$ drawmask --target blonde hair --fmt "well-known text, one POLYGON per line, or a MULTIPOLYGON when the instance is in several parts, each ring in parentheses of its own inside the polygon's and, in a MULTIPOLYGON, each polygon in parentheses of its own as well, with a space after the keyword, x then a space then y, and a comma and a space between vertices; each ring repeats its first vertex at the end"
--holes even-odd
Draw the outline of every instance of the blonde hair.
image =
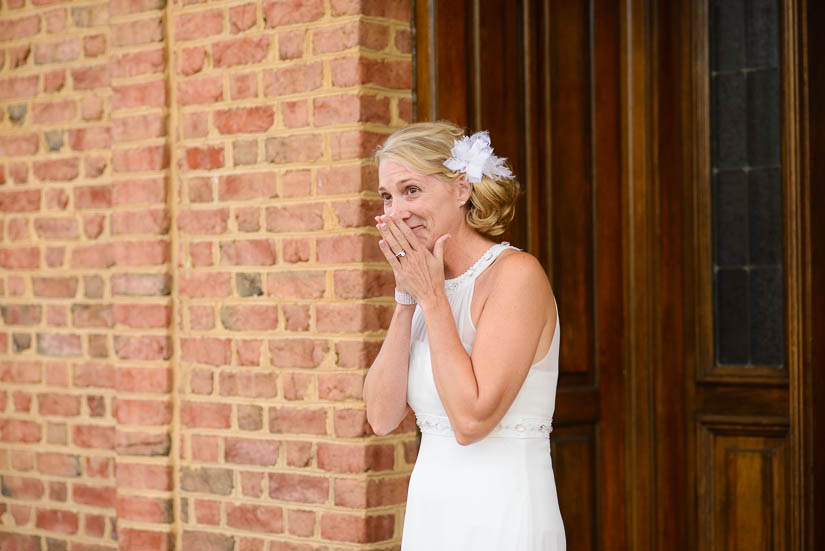
MULTIPOLYGON (((463 173, 452 171, 442 164, 450 157, 454 141, 462 138, 465 134, 464 129, 451 122, 441 121, 412 123, 394 132, 376 150, 374 157, 377 164, 382 160, 390 160, 401 164, 410 170, 424 175, 433 176, 448 184, 452 184, 463 173)), ((494 236, 503 233, 515 215, 515 206, 520 190, 520 185, 516 178, 501 178, 494 180, 483 174, 481 182, 473 183, 466 216, 468 225, 483 234, 494 236)), ((509 163, 504 164, 510 168, 509 163)))

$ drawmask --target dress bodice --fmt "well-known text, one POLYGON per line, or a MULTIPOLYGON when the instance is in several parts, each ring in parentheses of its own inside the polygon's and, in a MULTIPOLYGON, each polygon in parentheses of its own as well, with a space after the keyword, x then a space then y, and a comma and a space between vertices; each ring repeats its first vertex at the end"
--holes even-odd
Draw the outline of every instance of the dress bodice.
MULTIPOLYGON (((558 364, 560 333, 560 324, 557 310, 555 329, 550 348, 545 356, 531 366, 520 390, 511 406, 499 424, 488 436, 511 437, 547 437, 551 431, 558 375, 558 364)), ((417 306, 413 316, 411 333, 407 399, 416 416, 417 423, 423 434, 453 435, 448 418, 435 386, 432 369, 425 319, 421 307, 417 306)), ((509 248, 521 250, 505 242, 492 246, 469 270, 457 277, 445 281, 445 292, 455 320, 460 340, 466 351, 471 354, 476 332, 471 316, 471 305, 477 277, 496 260, 500 253, 509 248)))

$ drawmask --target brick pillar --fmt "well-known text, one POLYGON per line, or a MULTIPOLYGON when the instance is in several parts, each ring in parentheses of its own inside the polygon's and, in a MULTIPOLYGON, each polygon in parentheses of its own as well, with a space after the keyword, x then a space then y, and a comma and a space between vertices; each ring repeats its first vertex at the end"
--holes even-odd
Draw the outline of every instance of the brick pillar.
POLYGON ((380 345, 394 307, 392 275, 379 252, 372 216, 381 210, 371 151, 390 131, 412 120, 410 1, 312 0, 210 3, 187 0, 117 0, 76 3, 57 0, 0 0, 0 478, 0 548, 48 551, 211 549, 226 551, 394 548, 400 540, 403 503, 415 451, 413 419, 407 419, 395 433, 378 439, 368 430, 361 393, 363 378, 380 345))

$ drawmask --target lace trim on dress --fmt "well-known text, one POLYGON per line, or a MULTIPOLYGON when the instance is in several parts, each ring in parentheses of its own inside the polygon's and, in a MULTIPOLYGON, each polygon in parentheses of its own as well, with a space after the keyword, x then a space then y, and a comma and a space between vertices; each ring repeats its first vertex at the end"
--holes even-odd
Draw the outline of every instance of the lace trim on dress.
POLYGON ((498 247, 509 246, 509 242, 505 241, 491 246, 469 269, 457 277, 445 280, 445 289, 448 291, 453 291, 466 281, 473 278, 483 265, 493 257, 498 247))
MULTIPOLYGON (((548 438, 552 430, 552 420, 547 418, 517 417, 510 418, 506 417, 487 435, 497 437, 538 438, 536 437, 548 438)), ((448 417, 429 414, 416 414, 416 422, 422 433, 450 436, 454 436, 448 417)))

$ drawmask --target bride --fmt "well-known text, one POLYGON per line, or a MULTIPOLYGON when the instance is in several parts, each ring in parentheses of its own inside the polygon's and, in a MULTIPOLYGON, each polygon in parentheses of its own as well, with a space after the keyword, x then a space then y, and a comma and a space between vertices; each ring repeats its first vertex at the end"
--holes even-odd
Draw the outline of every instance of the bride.
POLYGON ((376 152, 384 215, 376 217, 381 249, 395 275, 397 305, 384 342, 364 382, 368 421, 378 436, 392 432, 412 408, 422 435, 420 450, 410 479, 401 551, 478 550, 565 550, 565 535, 557 497, 549 443, 557 383, 560 329, 555 297, 546 274, 536 258, 506 242, 496 243, 490 237, 501 234, 513 217, 519 186, 504 159, 493 155, 487 131, 465 136, 463 129, 445 121, 410 124, 389 136, 376 152))

